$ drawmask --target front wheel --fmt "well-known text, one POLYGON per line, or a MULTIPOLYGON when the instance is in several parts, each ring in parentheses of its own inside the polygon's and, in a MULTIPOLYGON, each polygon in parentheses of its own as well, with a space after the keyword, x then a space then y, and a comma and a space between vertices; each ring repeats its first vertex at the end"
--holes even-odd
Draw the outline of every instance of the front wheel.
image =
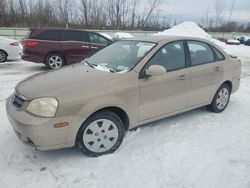
POLYGON ((216 113, 220 113, 220 112, 224 111, 228 104, 230 99, 231 91, 230 87, 227 84, 223 84, 217 91, 214 97, 212 102, 208 107, 208 109, 216 113))
POLYGON ((84 122, 78 133, 77 139, 77 143, 79 147, 83 153, 89 156, 95 157, 103 155, 112 153, 116 150, 118 149, 122 142, 124 137, 125 131, 123 123, 119 116, 114 113, 110 111, 102 111, 93 115, 84 122))

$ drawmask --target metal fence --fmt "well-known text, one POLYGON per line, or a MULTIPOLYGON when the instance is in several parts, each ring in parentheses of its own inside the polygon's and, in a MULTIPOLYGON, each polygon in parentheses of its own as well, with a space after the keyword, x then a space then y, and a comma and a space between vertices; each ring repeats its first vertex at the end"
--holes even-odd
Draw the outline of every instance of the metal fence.
MULTIPOLYGON (((20 40, 27 34, 28 30, 28 28, 10 28, 0 27, 0 36, 2 36, 13 39, 20 40)), ((250 33, 231 32, 209 32, 210 35, 215 38, 224 38, 228 39, 233 38, 239 35, 245 35, 250 37, 250 33)), ((125 31, 123 30, 119 32, 126 32, 130 33, 134 36, 147 36, 157 32, 153 31, 125 31)), ((114 30, 90 30, 92 31, 101 32, 109 34, 112 36, 115 33, 120 31, 114 30)))

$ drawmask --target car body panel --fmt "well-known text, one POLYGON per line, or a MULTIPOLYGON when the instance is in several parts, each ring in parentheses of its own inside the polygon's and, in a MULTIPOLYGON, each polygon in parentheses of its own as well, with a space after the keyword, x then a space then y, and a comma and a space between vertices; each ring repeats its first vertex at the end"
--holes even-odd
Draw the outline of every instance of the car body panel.
POLYGON ((0 35, 0 50, 2 50, 6 52, 8 56, 8 59, 11 59, 20 58, 20 56, 22 52, 21 46, 20 45, 16 46, 13 46, 9 44, 20 42, 16 41, 18 40, 13 40, 8 38, 2 37, 0 35))
POLYGON ((66 64, 71 64, 79 62, 84 59, 89 57, 106 46, 106 45, 95 43, 90 42, 88 38, 86 38, 86 41, 76 40, 65 40, 66 32, 77 32, 87 36, 91 34, 95 35, 100 36, 106 40, 110 45, 113 41, 100 34, 93 32, 81 30, 74 30, 56 29, 36 28, 31 30, 27 36, 22 42, 25 44, 26 41, 33 41, 38 42, 38 45, 32 46, 27 47, 24 45, 22 59, 27 61, 31 61, 35 63, 45 63, 46 58, 48 54, 55 53, 59 54, 65 58, 66 64), (55 36, 55 40, 54 38, 48 40, 44 39, 39 39, 40 36, 45 33, 52 31, 57 31, 59 34, 55 36))
POLYGON ((127 114, 129 121, 129 129, 157 120, 196 108, 202 106, 210 104, 213 97, 218 89, 224 82, 229 81, 232 85, 232 93, 239 89, 241 69, 241 64, 239 60, 231 57, 218 47, 223 55, 225 56, 225 60, 197 66, 193 67, 188 66, 179 70, 165 73, 164 75, 158 76, 145 77, 141 76, 146 64, 157 51, 165 44, 174 41, 196 39, 215 46, 208 41, 196 38, 176 37, 151 37, 147 38, 136 38, 130 40, 147 41, 153 41, 158 45, 153 49, 130 71, 126 73, 117 73, 107 72, 91 68, 86 65, 81 64, 77 64, 58 70, 32 76, 19 83, 16 88, 16 93, 23 95, 27 98, 27 104, 33 99, 39 97, 55 97, 60 102, 55 118, 47 118, 35 117, 25 111, 25 104, 23 109, 15 109, 9 97, 6 108, 10 121, 15 129, 23 134, 27 137, 34 139, 35 147, 39 149, 55 149, 63 147, 70 147, 74 145, 77 133, 83 122, 94 113, 102 109, 113 107, 119 108, 127 114), (67 128, 61 128, 57 130, 53 130, 53 123, 68 121, 71 125, 67 128), (30 126, 33 132, 27 133, 24 125, 30 126), (45 133, 50 132, 47 136, 41 136, 41 132, 45 133), (180 79, 181 75, 186 75, 185 79, 180 79), (43 138, 37 142, 36 138, 43 138), (40 128, 39 125, 45 127, 45 129, 40 128), (219 66, 219 71, 214 70, 219 66), (56 144, 52 145, 54 139, 56 144), (52 136, 56 134, 56 139, 52 136))

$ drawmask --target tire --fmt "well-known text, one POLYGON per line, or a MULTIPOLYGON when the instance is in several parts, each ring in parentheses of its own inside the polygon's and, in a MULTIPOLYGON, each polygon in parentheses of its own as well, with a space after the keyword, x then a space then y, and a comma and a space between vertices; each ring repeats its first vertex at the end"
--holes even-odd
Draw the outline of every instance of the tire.
POLYGON ((119 116, 114 113, 110 111, 100 111, 87 119, 83 124, 78 132, 77 136, 76 143, 81 151, 85 154, 92 157, 96 157, 112 153, 118 149, 122 142, 125 134, 125 130, 124 125, 122 121, 119 116))
POLYGON ((220 113, 225 110, 230 100, 231 91, 230 87, 226 84, 222 84, 218 90, 217 91, 214 97, 212 102, 208 107, 209 110, 216 113, 220 113))
POLYGON ((7 61, 7 56, 8 56, 6 52, 2 50, 0 50, 0 63, 3 63, 7 61))
POLYGON ((45 58, 45 62, 46 66, 50 69, 58 69, 65 65, 65 58, 61 55, 56 53, 52 53, 50 54, 45 58))

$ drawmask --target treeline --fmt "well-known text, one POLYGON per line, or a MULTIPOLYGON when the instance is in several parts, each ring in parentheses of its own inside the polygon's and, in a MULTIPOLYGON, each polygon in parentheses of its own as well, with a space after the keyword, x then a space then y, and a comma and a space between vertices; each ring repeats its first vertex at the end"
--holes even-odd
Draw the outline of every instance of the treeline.
POLYGON ((148 29, 153 30, 158 28, 160 25, 159 13, 160 15, 159 7, 164 0, 0 0, 0 27, 70 27, 77 28, 100 29, 148 29))
MULTIPOLYGON (((63 27, 89 29, 110 29, 145 30, 163 30, 179 23, 174 19, 174 15, 166 16, 168 13, 164 11, 164 7, 169 5, 166 4, 167 0, 0 0, 0 27, 63 27)), ((244 23, 236 22, 231 19, 234 12, 234 8, 236 0, 227 1, 225 0, 216 0, 212 11, 207 10, 207 12, 203 18, 201 18, 201 27, 206 29, 207 31, 230 32, 250 32, 250 23, 244 23)))
POLYGON ((238 22, 232 20, 233 14, 235 17, 235 13, 234 11, 236 3, 240 3, 235 0, 217 0, 214 2, 214 6, 212 10, 208 9, 205 15, 202 19, 202 24, 206 29, 207 30, 213 32, 250 32, 250 19, 248 23, 244 23, 238 22))
POLYGON ((248 23, 244 23, 246 24, 242 23, 233 21, 227 22, 226 21, 224 22, 220 25, 216 27, 213 26, 207 27, 204 29, 211 32, 250 32, 250 22, 248 23))

